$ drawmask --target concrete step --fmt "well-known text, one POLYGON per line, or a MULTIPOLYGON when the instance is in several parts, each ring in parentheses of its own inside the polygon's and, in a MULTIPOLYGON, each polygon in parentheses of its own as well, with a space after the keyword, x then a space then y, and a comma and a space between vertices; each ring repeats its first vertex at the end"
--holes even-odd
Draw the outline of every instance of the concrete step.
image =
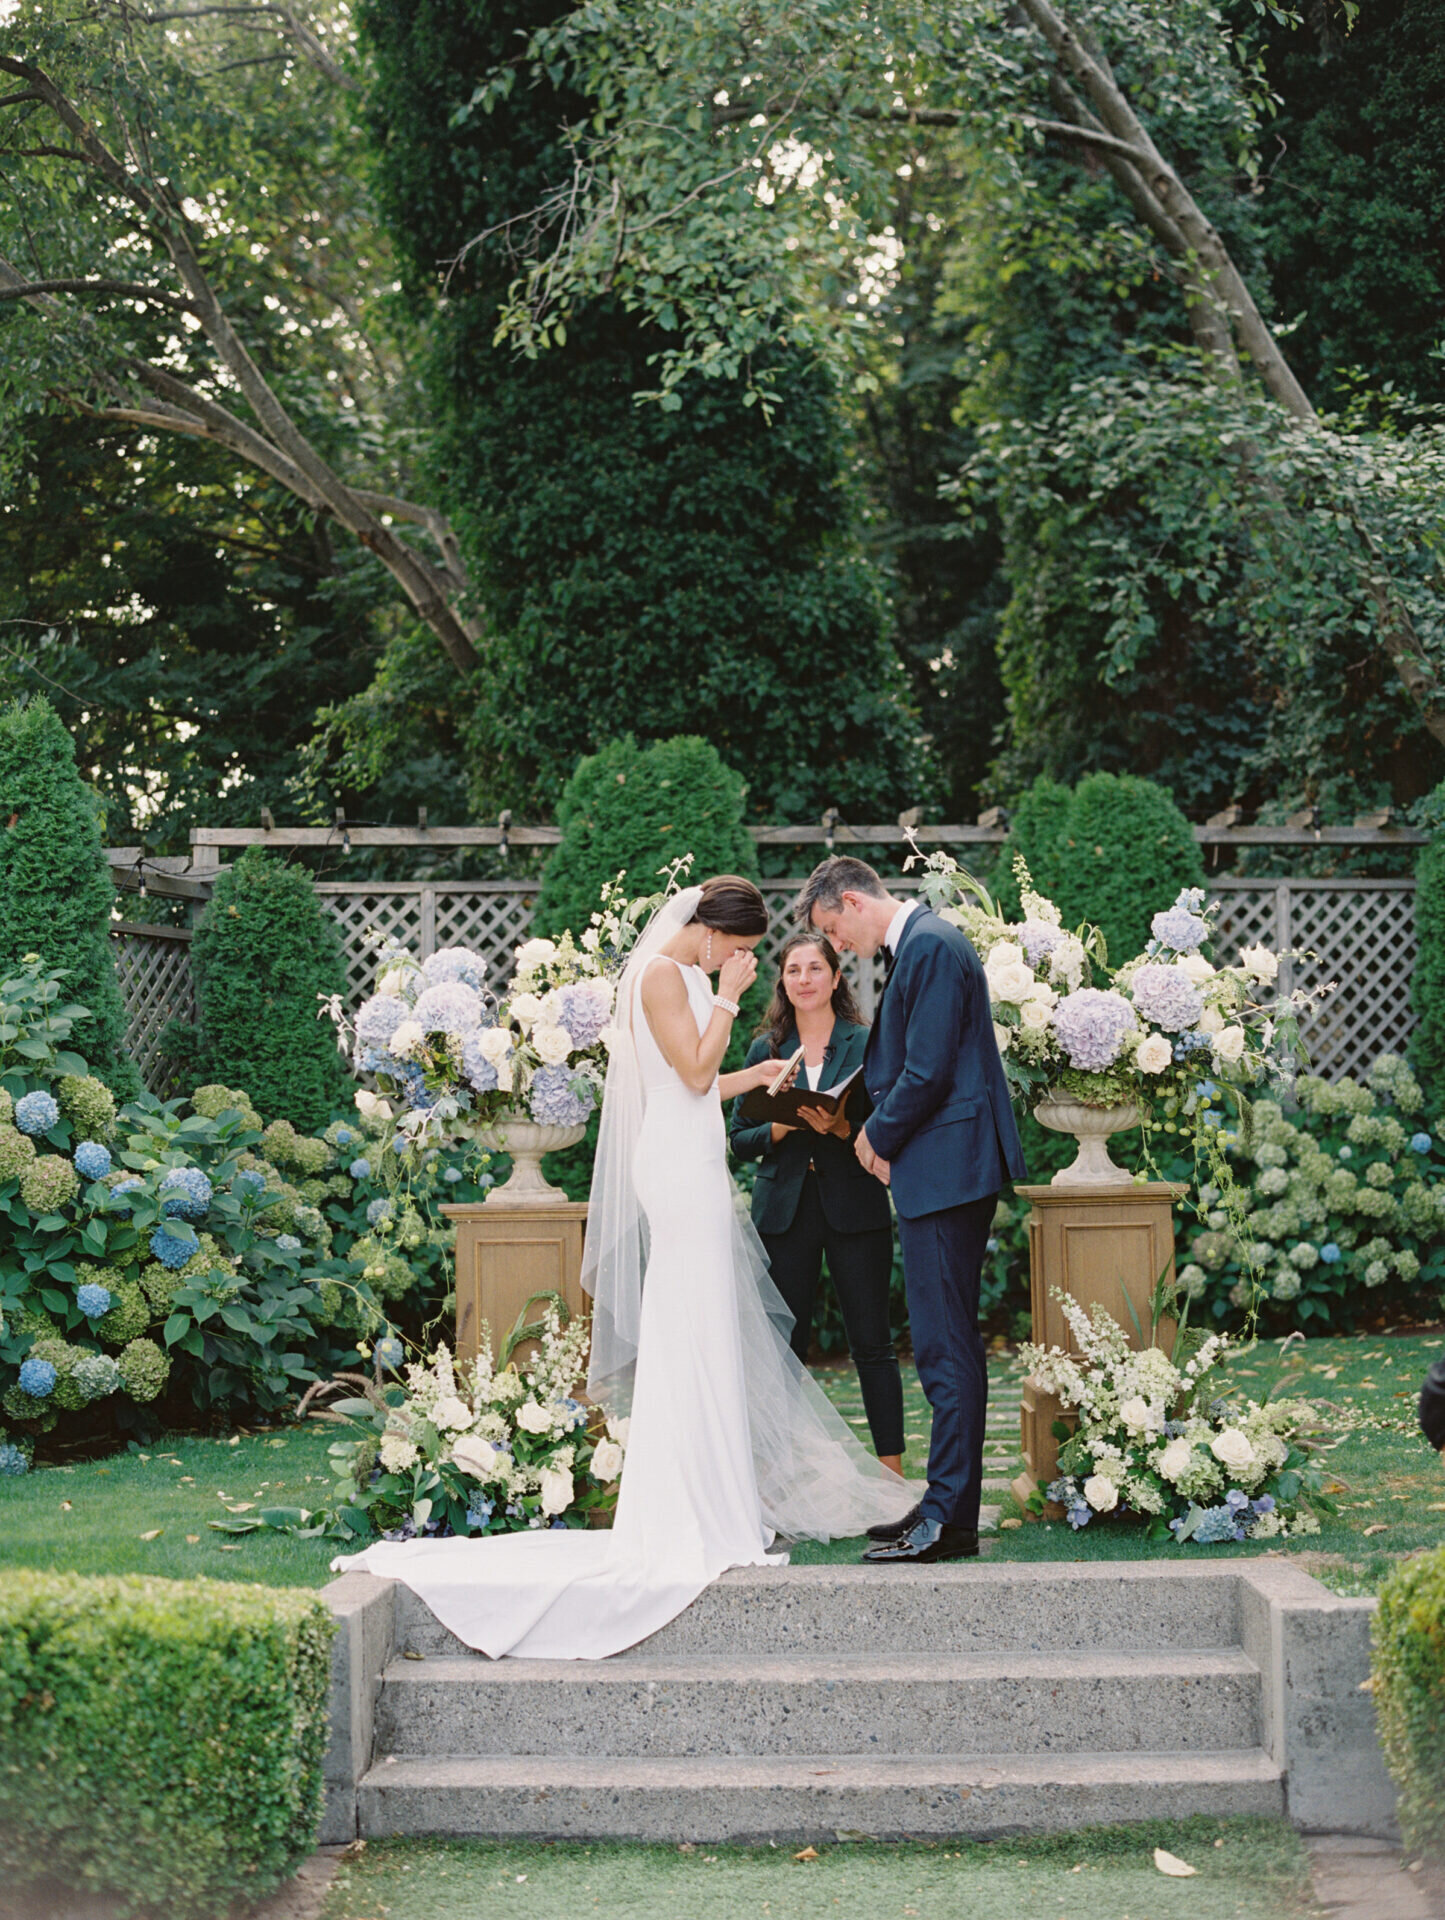
POLYGON ((375 1751, 380 1755, 689 1756, 906 1753, 913 1755, 1199 1751, 1254 1748, 1261 1742, 1261 1674, 1241 1650, 1183 1652, 991 1654, 854 1658, 649 1656, 597 1662, 451 1657, 394 1661, 386 1668, 377 1711, 375 1751))
POLYGON ((1218 1753, 926 1756, 795 1756, 675 1758, 539 1757, 401 1758, 372 1766, 358 1785, 358 1827, 361 1838, 422 1834, 718 1843, 727 1841, 804 1842, 847 1838, 991 1834, 1206 1815, 1283 1814, 1284 1786, 1280 1769, 1260 1749, 1218 1753))
MULTIPOLYGON (((937 1657, 988 1651, 1181 1651, 1239 1647, 1243 1644, 1237 1564, 1226 1561, 1185 1566, 1132 1562, 1014 1563, 977 1561, 926 1567, 812 1566, 735 1570, 720 1577, 689 1608, 638 1648, 614 1657, 621 1664, 646 1655, 801 1656, 855 1655, 860 1648, 937 1657)), ((427 1655, 470 1654, 407 1588, 396 1588, 395 1648, 427 1655)))

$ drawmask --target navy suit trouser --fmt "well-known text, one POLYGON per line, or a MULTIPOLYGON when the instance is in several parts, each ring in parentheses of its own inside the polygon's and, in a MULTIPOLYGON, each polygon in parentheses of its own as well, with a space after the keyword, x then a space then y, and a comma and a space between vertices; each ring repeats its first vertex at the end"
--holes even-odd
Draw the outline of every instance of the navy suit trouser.
POLYGON ((899 1222, 910 1326, 916 1367, 932 1413, 932 1436, 928 1466, 928 1490, 921 1503, 923 1518, 976 1530, 980 1508, 987 1394, 986 1355, 978 1325, 981 1267, 998 1198, 992 1196, 899 1222))

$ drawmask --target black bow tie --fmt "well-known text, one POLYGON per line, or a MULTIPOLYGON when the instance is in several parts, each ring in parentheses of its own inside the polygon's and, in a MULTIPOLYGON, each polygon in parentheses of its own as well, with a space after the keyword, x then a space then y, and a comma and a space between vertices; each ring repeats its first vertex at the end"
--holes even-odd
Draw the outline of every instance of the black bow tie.
POLYGON ((890 976, 896 962, 896 953, 885 944, 883 951, 884 978, 886 983, 890 976))

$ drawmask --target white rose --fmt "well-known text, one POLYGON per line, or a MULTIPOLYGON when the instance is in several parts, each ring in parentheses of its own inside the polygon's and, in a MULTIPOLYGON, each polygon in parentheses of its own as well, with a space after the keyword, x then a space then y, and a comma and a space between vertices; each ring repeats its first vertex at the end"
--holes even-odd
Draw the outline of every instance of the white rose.
POLYGON ((1107 1512, 1117 1506, 1119 1495, 1118 1486, 1102 1474, 1096 1474, 1086 1479, 1083 1485, 1084 1496, 1089 1506, 1097 1512, 1107 1512))
POLYGON ((1028 992, 1024 1004, 1040 1004, 1051 1009, 1056 1003, 1059 997, 1057 991, 1048 982, 1036 978, 1028 992))
POLYGON ((1214 975, 1216 970, 1202 954, 1194 953, 1176 958, 1173 964, 1189 978, 1192 983, 1198 985, 1214 975))
POLYGON ((606 1423, 606 1431, 609 1437, 621 1447, 625 1449, 629 1443, 630 1433, 630 1416, 621 1418, 609 1418, 606 1423))
POLYGON ((510 1036, 504 1028, 492 1027, 482 1030, 475 1038, 474 1043, 485 1059, 495 1065, 506 1058, 512 1050, 512 1044, 510 1036))
POLYGON ((1263 982, 1272 982, 1277 976, 1279 965, 1277 956, 1261 944, 1241 950, 1240 964, 1249 975, 1263 982))
POLYGON ((1049 1003, 1036 997, 1031 997, 1022 1004, 1021 1014, 1023 1028, 1037 1030, 1048 1028, 1053 1015, 1049 1003))
POLYGON ((528 992, 513 994, 508 1003, 509 1016, 525 1029, 538 1017, 542 1008, 542 1001, 540 997, 528 992))
POLYGON ((485 1481, 493 1477, 503 1456, 498 1448, 489 1441, 474 1435, 463 1435, 454 1441, 451 1451, 452 1462, 469 1476, 479 1481, 485 1481))
POLYGON ((1007 1051, 1011 1042, 1012 1032, 1010 1028, 995 1023, 993 1029, 995 1040, 1001 1055, 1007 1051))
POLYGON ((515 967, 518 972, 530 972, 557 959, 558 953, 557 945, 549 939, 539 937, 526 941, 515 952, 515 967))
POLYGON ((405 999, 415 975, 414 970, 392 969, 381 975, 377 982, 376 990, 377 994, 405 999))
POLYGON ((1223 1016, 1216 1006, 1206 1005, 1197 1023, 1198 1030, 1210 1035, 1218 1035, 1223 1029, 1225 1024, 1223 1016))
POLYGON ((509 1093, 513 1091, 513 1069, 509 1060, 503 1060, 496 1063, 496 1068, 498 1079, 497 1090, 503 1093, 509 1093))
POLYGON ((1168 1443, 1157 1458, 1156 1467, 1162 1477, 1176 1483, 1188 1470, 1192 1461, 1193 1451, 1191 1443, 1183 1437, 1177 1437, 1168 1443))
POLYGON ((1236 1428, 1226 1428, 1211 1441, 1211 1452, 1220 1463, 1234 1470, 1243 1471, 1255 1463, 1255 1451, 1243 1432, 1236 1428))
POLYGON ((1122 1402, 1119 1409, 1119 1417, 1129 1431, 1136 1434, 1152 1431, 1157 1424, 1156 1416, 1146 1400, 1141 1396, 1136 1395, 1122 1402))
POLYGON ((446 1395, 437 1400, 432 1412, 432 1423, 441 1431, 459 1431, 469 1426, 472 1420, 472 1412, 458 1396, 446 1395))
POLYGON ((595 1478, 605 1484, 617 1479, 622 1469, 624 1457, 623 1449, 612 1440, 605 1439, 598 1443, 593 1453, 590 1470, 595 1478))
POLYGON ((1172 1062, 1172 1049, 1169 1043, 1162 1035, 1151 1033, 1140 1044, 1135 1055, 1136 1063, 1141 1072, 1156 1074, 1163 1072, 1172 1062))
POLYGON ((572 1049, 572 1040, 566 1029, 558 1025, 539 1025, 534 1028, 530 1037, 533 1048, 544 1063, 552 1065, 560 1064, 567 1059, 572 1049))
POLYGON ((991 948, 984 969, 990 974, 999 969, 1025 964, 1024 952, 1021 945, 1012 941, 1004 940, 998 942, 991 948))
POLYGON ((625 1037, 624 1030, 613 1026, 609 1025, 601 1030, 599 1037, 602 1044, 609 1055, 619 1040, 625 1037))
POLYGON ((1036 983, 1032 970, 1025 964, 1018 964, 988 971, 987 981, 992 999, 1020 1004, 1030 998, 1036 983))
POLYGON ((552 1425, 552 1417, 549 1411, 541 1406, 533 1399, 527 1399, 518 1410, 515 1417, 516 1423, 522 1430, 534 1434, 549 1433, 552 1425))
POLYGON ((1213 1053, 1221 1060, 1231 1064, 1239 1061, 1245 1049, 1245 1033, 1242 1027, 1235 1025, 1222 1027, 1212 1038, 1213 1053))
POLYGON ((393 1111, 388 1102, 366 1089, 360 1089, 355 1096, 355 1103, 359 1113, 368 1118, 387 1120, 393 1117, 393 1111))
POLYGON ((554 1516, 564 1513, 574 1500, 575 1494, 573 1479, 570 1472, 544 1468, 540 1475, 540 1490, 542 1510, 545 1515, 554 1516))
POLYGON ((387 1050, 398 1058, 405 1059, 421 1051, 425 1044, 426 1034, 419 1022, 409 1020, 400 1023, 394 1031, 387 1050))
POLYGON ((381 1464, 386 1471, 399 1474, 408 1471, 417 1461, 419 1451, 413 1442, 401 1435, 388 1433, 381 1440, 379 1454, 381 1464))

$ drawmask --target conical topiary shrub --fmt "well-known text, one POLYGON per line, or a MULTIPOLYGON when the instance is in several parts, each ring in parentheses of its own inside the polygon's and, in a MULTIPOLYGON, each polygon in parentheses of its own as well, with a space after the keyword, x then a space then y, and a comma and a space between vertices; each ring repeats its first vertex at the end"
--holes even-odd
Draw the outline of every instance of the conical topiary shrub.
POLYGON ((338 935, 317 904, 309 874, 257 848, 250 848, 217 882, 190 949, 198 1006, 198 1073, 201 1078, 244 1089, 267 1119, 283 1118, 308 1132, 320 1129, 349 1094, 349 1082, 330 1021, 319 1017, 321 998, 344 991, 344 969, 338 935))
POLYGON ((1181 889, 1206 884, 1202 856, 1189 824, 1165 787, 1137 776, 1096 773, 1080 781, 1055 846, 1054 896, 1068 925, 1087 919, 1103 929, 1112 965, 1119 965, 1143 950, 1149 938, 1151 916, 1171 904, 1181 889))
POLYGON ((629 735, 582 759, 564 789, 557 810, 563 838, 546 869, 532 931, 553 937, 568 928, 580 934, 597 908, 603 886, 625 871, 629 895, 649 894, 661 887, 660 871, 684 852, 694 854, 689 880, 696 883, 718 872, 757 877, 757 851, 743 824, 744 782, 700 736, 681 736, 640 748, 629 735))
MULTIPOLYGON (((1411 1002, 1417 1023, 1408 1042, 1409 1059, 1425 1090, 1432 1117, 1445 1110, 1445 827, 1436 826, 1430 843, 1422 849, 1416 867, 1415 915, 1418 952, 1411 983, 1411 1002)), ((1445 788, 1441 788, 1435 804, 1445 801, 1445 788)))
POLYGON ((0 968, 12 966, 28 953, 37 954, 47 965, 69 969, 68 992, 94 1016, 77 1032, 76 1041, 92 1068, 124 1100, 141 1092, 140 1077, 124 1050, 126 1016, 108 935, 115 892, 103 853, 100 804, 79 775, 71 736, 46 700, 36 699, 0 707, 0 968))

